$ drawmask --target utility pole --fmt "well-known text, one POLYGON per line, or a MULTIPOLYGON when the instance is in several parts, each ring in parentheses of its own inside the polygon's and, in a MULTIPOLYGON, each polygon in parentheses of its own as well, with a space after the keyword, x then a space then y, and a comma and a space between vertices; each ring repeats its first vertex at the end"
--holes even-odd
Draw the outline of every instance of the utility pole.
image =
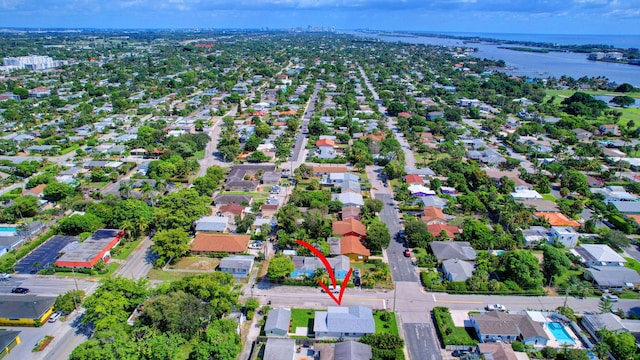
POLYGON ((76 297, 79 293, 79 291, 77 281, 75 275, 75 270, 74 272, 75 267, 72 266, 72 276, 74 281, 76 292, 72 297, 73 298, 74 306, 75 309, 78 310, 78 306, 77 302, 76 297))

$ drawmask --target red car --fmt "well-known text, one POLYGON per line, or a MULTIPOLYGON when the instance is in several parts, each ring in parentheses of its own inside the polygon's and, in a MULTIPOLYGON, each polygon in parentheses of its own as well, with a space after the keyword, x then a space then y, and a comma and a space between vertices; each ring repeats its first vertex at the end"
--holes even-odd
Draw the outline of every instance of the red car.
POLYGON ((405 249, 403 253, 405 257, 411 257, 411 253, 410 249, 405 249))

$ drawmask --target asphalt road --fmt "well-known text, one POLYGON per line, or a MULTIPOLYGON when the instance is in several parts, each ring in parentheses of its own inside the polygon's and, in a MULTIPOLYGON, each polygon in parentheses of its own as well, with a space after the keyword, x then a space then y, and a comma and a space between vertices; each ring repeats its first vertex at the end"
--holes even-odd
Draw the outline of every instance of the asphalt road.
POLYGON ((436 340, 432 335, 434 332, 433 327, 427 323, 411 323, 403 325, 403 330, 408 351, 411 359, 430 360, 438 360, 442 358, 440 347, 436 340))
POLYGON ((376 194, 375 198, 383 201, 385 205, 379 215, 380 219, 387 225, 391 236, 391 242, 386 252, 394 282, 402 281, 419 282, 415 267, 410 257, 405 257, 403 253, 405 249, 402 243, 396 240, 396 235, 401 229, 398 216, 398 212, 395 208, 395 202, 391 196, 387 194, 376 194))
POLYGON ((114 272, 114 276, 122 276, 131 279, 139 279, 145 277, 152 268, 155 259, 155 255, 151 249, 152 242, 147 235, 141 242, 140 242, 136 248, 120 267, 114 272))
MULTIPOLYGON (((76 282, 78 289, 85 290, 86 293, 90 293, 98 284, 96 280, 90 280, 81 276, 76 276, 75 280, 70 272, 69 275, 64 277, 45 275, 23 275, 13 274, 9 281, 0 281, 0 294, 11 294, 11 289, 18 287, 24 287, 29 289, 31 294, 46 296, 56 296, 64 293, 70 290, 76 289, 76 282)), ((18 294, 14 296, 22 296, 18 294)))
MULTIPOLYGON (((295 170, 305 159, 300 155, 304 156, 304 151, 306 144, 307 137, 299 131, 296 138, 295 145, 292 156, 290 157, 289 162, 293 164, 292 166, 295 170)), ((308 127, 308 124, 315 111, 315 105, 320 88, 320 84, 315 84, 314 90, 307 104, 307 106, 303 115, 301 129, 304 129, 308 127)))

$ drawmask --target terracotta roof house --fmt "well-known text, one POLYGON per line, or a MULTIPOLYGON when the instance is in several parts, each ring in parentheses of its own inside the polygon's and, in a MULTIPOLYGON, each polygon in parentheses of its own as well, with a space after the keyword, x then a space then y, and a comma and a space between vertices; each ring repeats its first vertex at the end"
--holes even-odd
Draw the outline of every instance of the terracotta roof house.
POLYGON ((341 213, 342 220, 346 220, 350 218, 353 218, 357 220, 360 220, 360 216, 361 212, 360 208, 355 206, 347 206, 342 208, 341 213))
POLYGON ((410 175, 406 175, 404 179, 406 184, 416 184, 423 185, 424 183, 424 179, 418 175, 414 174, 408 174, 410 175))
POLYGON ((316 146, 318 147, 327 146, 334 147, 335 145, 335 141, 331 139, 327 138, 323 138, 321 139, 316 141, 316 146))
POLYGON ((453 239, 456 235, 461 233, 462 232, 460 228, 456 226, 444 224, 431 224, 433 225, 428 225, 428 231, 435 236, 439 236, 442 231, 445 231, 449 237, 449 238, 453 239))
POLYGON ((351 235, 361 237, 366 237, 366 226, 359 221, 353 218, 349 218, 349 219, 341 221, 336 221, 332 223, 333 234, 345 236, 351 235))
POLYGON ((559 212, 534 212, 534 216, 541 218, 545 218, 549 223, 552 227, 553 226, 579 227, 580 223, 574 220, 569 219, 563 214, 559 212))
POLYGON ((343 255, 348 256, 351 261, 366 261, 371 254, 370 250, 365 247, 362 242, 360 236, 352 236, 350 235, 339 238, 340 248, 340 254, 343 255))
POLYGON ((484 360, 517 360, 519 359, 515 352, 510 344, 505 343, 501 342, 497 342, 493 343, 481 343, 477 345, 476 352, 484 356, 484 360))
POLYGON ((498 311, 493 311, 480 314, 471 315, 471 321, 481 342, 493 342, 497 341, 510 342, 518 340, 527 345, 531 345, 539 348, 545 346, 550 339, 543 327, 542 323, 535 321, 526 314, 509 314, 498 311))
POLYGON ((242 253, 247 251, 250 239, 249 235, 212 234, 198 233, 193 241, 190 249, 193 254, 205 254, 217 252, 236 253, 242 253))
POLYGON ((220 211, 221 216, 228 217, 232 219, 234 219, 236 215, 238 215, 242 218, 244 216, 245 212, 245 207, 237 204, 229 204, 221 206, 220 206, 218 210, 220 211))
POLYGON ((43 196, 43 191, 46 186, 46 184, 41 184, 29 189, 23 189, 21 193, 22 196, 30 195, 35 197, 42 198, 43 196))
POLYGON ((424 207, 423 211, 422 220, 429 225, 436 224, 446 224, 447 220, 444 214, 440 208, 435 206, 424 207))
POLYGON ((263 204, 260 208, 260 210, 262 217, 267 218, 272 218, 277 213, 278 209, 278 205, 274 204, 263 204))

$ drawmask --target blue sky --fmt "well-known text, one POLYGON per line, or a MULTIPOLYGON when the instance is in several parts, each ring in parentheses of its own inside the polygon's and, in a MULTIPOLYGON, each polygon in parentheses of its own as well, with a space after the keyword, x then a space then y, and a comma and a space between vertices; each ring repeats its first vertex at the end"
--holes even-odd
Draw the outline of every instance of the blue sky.
POLYGON ((0 0, 0 27, 127 28, 284 28, 314 26, 333 26, 338 29, 366 28, 388 30, 411 30, 453 32, 520 33, 545 34, 640 34, 640 0, 0 0))

